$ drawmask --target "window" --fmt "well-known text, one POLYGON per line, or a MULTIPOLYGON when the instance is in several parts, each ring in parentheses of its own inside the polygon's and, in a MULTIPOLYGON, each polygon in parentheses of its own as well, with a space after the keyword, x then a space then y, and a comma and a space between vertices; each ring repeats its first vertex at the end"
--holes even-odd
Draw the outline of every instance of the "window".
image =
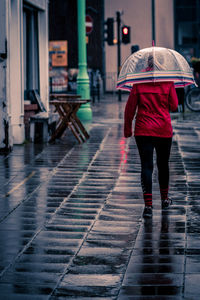
POLYGON ((174 0, 175 7, 174 5, 175 11, 175 35, 176 41, 175 39, 176 50, 180 51, 186 58, 187 58, 189 62, 192 56, 199 56, 200 42, 199 28, 200 18, 200 0, 174 0))
POLYGON ((38 37, 38 14, 37 10, 27 6, 24 6, 23 15, 23 52, 24 74, 24 99, 28 101, 28 94, 30 90, 38 90, 39 92, 39 60, 38 37))

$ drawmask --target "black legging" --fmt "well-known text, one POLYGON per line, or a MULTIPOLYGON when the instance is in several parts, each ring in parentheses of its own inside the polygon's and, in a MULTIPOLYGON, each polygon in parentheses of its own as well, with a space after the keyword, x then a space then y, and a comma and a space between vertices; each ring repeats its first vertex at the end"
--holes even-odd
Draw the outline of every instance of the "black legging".
POLYGON ((141 162, 141 181, 143 193, 152 193, 152 184, 153 162, 153 152, 155 147, 157 159, 158 175, 159 184, 161 189, 165 189, 168 188, 169 180, 169 159, 172 141, 172 138, 166 138, 147 136, 135 136, 136 142, 139 151, 141 162))

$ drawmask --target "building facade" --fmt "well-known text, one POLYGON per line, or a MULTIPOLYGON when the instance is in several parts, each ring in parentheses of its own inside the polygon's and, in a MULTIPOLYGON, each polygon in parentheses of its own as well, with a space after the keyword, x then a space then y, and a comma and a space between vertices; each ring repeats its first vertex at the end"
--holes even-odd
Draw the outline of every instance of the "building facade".
POLYGON ((20 144, 24 142, 25 138, 25 109, 26 105, 31 105, 30 93, 29 92, 33 90, 37 91, 47 111, 49 110, 48 103, 49 84, 48 69, 48 0, 2 0, 0 3, 0 26, 1 30, 0 41, 0 128, 0 149, 3 151, 12 148, 13 144, 20 144))
MULTIPOLYGON (((105 19, 114 17, 116 21, 116 12, 119 11, 121 15, 122 26, 124 24, 131 27, 131 43, 126 45, 122 44, 121 47, 121 64, 131 53, 131 46, 138 45, 140 49, 151 46, 154 39, 155 45, 174 49, 182 54, 192 66, 191 61, 193 58, 200 63, 200 34, 199 30, 200 16, 200 0, 131 0, 105 0, 105 19)), ((117 77, 117 45, 109 46, 105 43, 106 63, 106 89, 114 91, 115 89, 117 77)), ((116 37, 116 22, 115 23, 115 39, 116 37)))
MULTIPOLYGON (((131 44, 121 44, 121 62, 122 64, 131 53, 131 46, 138 45, 140 49, 152 46, 152 40, 154 40, 156 46, 160 46, 170 48, 174 48, 174 0, 132 0, 134 1, 126 0, 105 0, 105 19, 110 18, 114 18, 115 20, 114 26, 115 30, 114 35, 117 40, 117 35, 116 12, 120 12, 121 22, 121 26, 126 25, 131 27, 131 44)), ((114 91, 116 86, 117 74, 117 45, 110 46, 109 47, 106 42, 105 47, 106 59, 105 57, 106 75, 106 91, 114 91)))

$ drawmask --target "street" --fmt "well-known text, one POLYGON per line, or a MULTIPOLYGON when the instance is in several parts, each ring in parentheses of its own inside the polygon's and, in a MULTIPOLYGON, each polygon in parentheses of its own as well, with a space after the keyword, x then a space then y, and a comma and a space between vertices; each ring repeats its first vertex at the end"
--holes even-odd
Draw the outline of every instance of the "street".
POLYGON ((172 114, 172 120, 174 135, 170 163, 170 196, 173 200, 173 206, 162 212, 156 166, 153 175, 153 218, 145 221, 142 216, 144 206, 140 181, 140 161, 134 138, 124 139, 123 134, 123 113, 127 96, 123 95, 122 103, 117 101, 117 95, 113 94, 92 105, 93 122, 85 124, 91 136, 86 143, 79 145, 69 130, 64 137, 52 144, 35 145, 30 143, 14 146, 13 151, 7 155, 0 155, 0 176, 1 180, 0 195, 0 299, 38 299, 97 299, 157 299, 161 300, 176 299, 198 300, 200 292, 200 175, 200 130, 199 113, 189 112, 172 114))

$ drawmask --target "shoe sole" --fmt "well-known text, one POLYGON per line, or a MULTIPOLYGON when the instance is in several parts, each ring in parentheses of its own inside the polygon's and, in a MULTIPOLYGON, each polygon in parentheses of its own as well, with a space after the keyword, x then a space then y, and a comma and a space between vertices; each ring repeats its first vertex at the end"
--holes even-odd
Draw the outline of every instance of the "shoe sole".
POLYGON ((145 214, 144 213, 143 218, 151 218, 152 216, 152 214, 145 214))
POLYGON ((166 204, 162 203, 162 209, 166 209, 170 207, 172 205, 172 201, 170 201, 170 202, 166 204))

